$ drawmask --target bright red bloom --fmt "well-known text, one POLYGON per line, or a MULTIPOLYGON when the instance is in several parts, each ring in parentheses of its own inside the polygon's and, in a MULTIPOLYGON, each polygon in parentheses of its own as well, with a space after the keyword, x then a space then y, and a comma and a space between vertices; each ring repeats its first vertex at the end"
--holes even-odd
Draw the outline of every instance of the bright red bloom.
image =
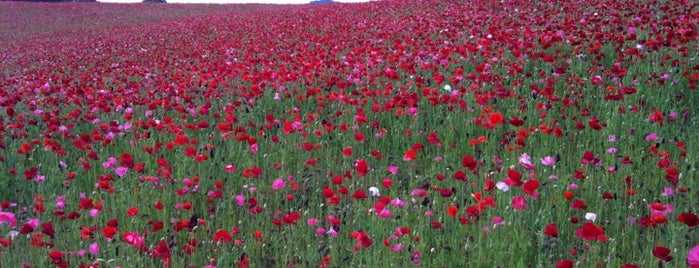
POLYGON ((259 243, 262 243, 263 239, 262 235, 263 235, 262 231, 257 230, 253 232, 253 235, 259 243))
POLYGON ((369 166, 366 161, 367 160, 361 159, 357 159, 354 164, 356 172, 361 176, 366 176, 369 170, 369 166))
POLYGON ((353 238, 357 241, 357 245, 354 250, 359 250, 360 246, 364 248, 366 248, 372 245, 374 243, 365 231, 361 230, 360 231, 356 231, 352 232, 349 233, 349 236, 353 238))
POLYGON ((428 142, 431 144, 436 145, 439 147, 443 146, 442 145, 437 133, 435 132, 430 132, 428 135, 428 142))
POLYGON ((243 254, 240 259, 237 263, 237 266, 240 268, 246 268, 250 266, 250 263, 248 259, 247 255, 243 254))
POLYGON ((673 186, 677 186, 679 181, 679 172, 676 168, 672 167, 668 167, 670 168, 665 169, 666 173, 664 178, 666 178, 664 179, 673 185, 673 186))
POLYGON ((458 208, 456 206, 452 205, 448 207, 447 208, 447 212, 450 217, 454 218, 458 212, 458 208))
POLYGON ((538 194, 537 190, 540 184, 539 180, 533 179, 526 182, 525 182, 522 189, 524 193, 528 195, 537 197, 539 195, 538 194))
POLYGON ((578 200, 574 200, 571 204, 571 208, 574 209, 586 210, 587 208, 587 206, 583 200, 577 199, 578 200))
POLYGON ((412 161, 416 159, 416 154, 414 150, 410 149, 406 151, 403 157, 403 160, 406 161, 412 161))
POLYGON ((18 154, 24 154, 33 152, 33 147, 27 142, 23 142, 21 146, 17 151, 18 154))
POLYGON ((153 258, 162 259, 166 259, 170 258, 171 254, 171 250, 167 242, 163 240, 162 239, 154 249, 153 247, 152 254, 153 258))
POLYGON ((354 134, 354 139, 358 142, 362 143, 366 139, 366 135, 360 132, 354 134))
POLYGON ((467 155, 462 160, 462 166, 469 169, 472 173, 476 174, 477 173, 477 169, 480 164, 480 163, 477 162, 473 156, 467 155))
POLYGON ((139 211, 138 208, 134 207, 129 207, 131 208, 127 209, 126 213, 127 217, 133 217, 137 215, 138 215, 139 211))
POLYGON ((297 224, 297 220, 301 218, 300 214, 297 212, 293 212, 283 216, 283 223, 287 224, 291 224, 295 225, 297 224))
POLYGON ((593 241, 606 242, 607 238, 602 227, 596 225, 590 222, 585 222, 582 227, 576 230, 576 235, 580 238, 589 241, 593 241))
POLYGON ((511 169, 507 171, 507 176, 504 181, 508 186, 521 186, 524 184, 521 180, 521 174, 518 170, 511 169))
POLYGON ((352 196, 353 199, 364 199, 368 198, 368 196, 365 192, 360 189, 357 189, 352 196))
POLYGON ((253 178, 259 178, 262 174, 262 170, 256 165, 252 166, 254 167, 244 169, 242 176, 246 178, 252 177, 253 178))
POLYGON ((566 200, 570 200, 574 197, 574 193, 570 191, 566 191, 565 193, 564 191, 564 197, 566 200))
POLYGON ((559 233, 557 225, 554 223, 550 223, 552 224, 547 225, 544 230, 544 234, 548 237, 558 237, 559 233))
POLYGON ((218 242, 227 243, 232 241, 233 239, 231 234, 227 230, 219 229, 214 235, 213 240, 214 242, 218 242))
POLYGON ((574 266, 574 264, 572 260, 561 260, 556 263, 556 268, 573 268, 574 266))
POLYGON ((488 125, 492 127, 494 127, 498 125, 498 124, 502 124, 504 121, 504 116, 499 112, 495 112, 488 115, 488 125))
POLYGON ((457 170, 452 176, 454 179, 465 182, 468 182, 468 179, 464 171, 462 170, 457 170))
POLYGON ((342 154, 347 157, 351 157, 353 154, 353 148, 351 147, 347 147, 342 150, 342 154))
POLYGON ((49 253, 49 256, 53 264, 58 264, 63 262, 64 253, 62 251, 58 251, 54 250, 49 253))

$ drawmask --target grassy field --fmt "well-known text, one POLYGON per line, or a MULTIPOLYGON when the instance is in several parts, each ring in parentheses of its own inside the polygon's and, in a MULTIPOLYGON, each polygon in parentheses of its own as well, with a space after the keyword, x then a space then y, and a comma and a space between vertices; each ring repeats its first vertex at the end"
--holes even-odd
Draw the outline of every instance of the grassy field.
POLYGON ((412 1, 386 0, 359 4, 301 5, 215 5, 67 3, 53 4, 0 2, 0 267, 646 267, 699 267, 699 237, 696 230, 699 193, 698 173, 699 53, 699 5, 690 1, 412 1))

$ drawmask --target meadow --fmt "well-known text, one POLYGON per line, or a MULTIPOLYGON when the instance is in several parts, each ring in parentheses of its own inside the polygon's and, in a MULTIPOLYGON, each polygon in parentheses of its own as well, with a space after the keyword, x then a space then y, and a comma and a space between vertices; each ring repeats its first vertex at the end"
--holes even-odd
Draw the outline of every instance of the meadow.
POLYGON ((525 1, 388 0, 357 4, 301 5, 211 5, 0 2, 0 267, 656 267, 699 267, 699 182, 698 178, 699 114, 699 4, 688 1, 637 0, 525 1))

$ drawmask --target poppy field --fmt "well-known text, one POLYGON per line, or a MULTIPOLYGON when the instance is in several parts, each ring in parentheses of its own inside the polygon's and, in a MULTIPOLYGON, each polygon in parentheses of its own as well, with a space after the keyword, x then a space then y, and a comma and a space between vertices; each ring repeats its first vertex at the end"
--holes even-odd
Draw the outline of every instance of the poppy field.
POLYGON ((699 119, 699 4, 688 1, 637 0, 521 1, 386 0, 357 4, 301 5, 212 5, 0 2, 0 267, 699 267, 699 172, 699 119))

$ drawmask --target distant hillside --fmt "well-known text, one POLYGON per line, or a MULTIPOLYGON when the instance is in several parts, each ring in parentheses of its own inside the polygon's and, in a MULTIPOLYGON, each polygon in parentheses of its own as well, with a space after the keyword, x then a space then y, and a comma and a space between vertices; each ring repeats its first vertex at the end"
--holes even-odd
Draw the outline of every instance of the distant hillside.
POLYGON ((97 0, 16 0, 14 1, 25 2, 42 2, 47 3, 45 2, 52 3, 57 3, 62 2, 60 3, 67 2, 97 2, 97 0))
POLYGON ((15 1, 26 2, 98 2, 95 0, 17 0, 15 1))
POLYGON ((313 0, 315 1, 311 1, 310 4, 324 4, 335 3, 334 1, 330 0, 313 0))

